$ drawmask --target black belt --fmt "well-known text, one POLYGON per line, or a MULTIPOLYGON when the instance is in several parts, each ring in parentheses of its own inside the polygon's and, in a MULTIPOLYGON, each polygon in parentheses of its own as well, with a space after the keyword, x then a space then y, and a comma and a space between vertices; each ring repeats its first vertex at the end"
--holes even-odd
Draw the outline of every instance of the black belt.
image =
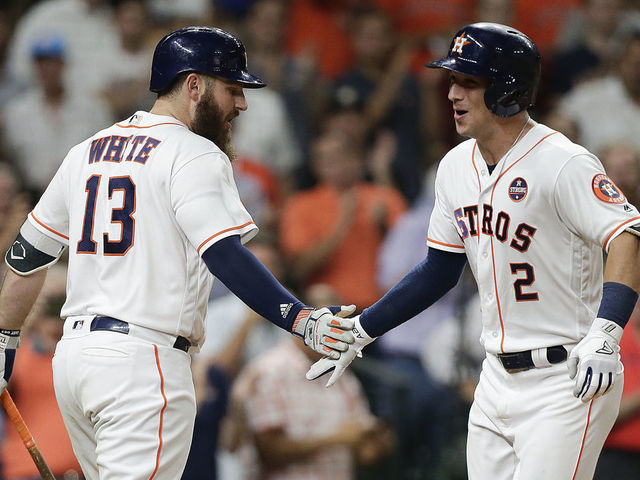
MULTIPOLYGON (((508 373, 514 373, 534 368, 535 366, 532 356, 532 350, 509 353, 502 353, 497 355, 503 366, 508 373)), ((554 364, 560 363, 566 360, 568 355, 566 348, 561 345, 546 348, 546 356, 549 363, 554 364)))
MULTIPOLYGON (((97 316, 92 321, 90 327, 90 331, 109 331, 127 334, 129 333, 129 323, 111 317, 101 316, 97 316)), ((191 344, 189 340, 182 336, 178 336, 173 345, 174 348, 187 352, 191 344)))

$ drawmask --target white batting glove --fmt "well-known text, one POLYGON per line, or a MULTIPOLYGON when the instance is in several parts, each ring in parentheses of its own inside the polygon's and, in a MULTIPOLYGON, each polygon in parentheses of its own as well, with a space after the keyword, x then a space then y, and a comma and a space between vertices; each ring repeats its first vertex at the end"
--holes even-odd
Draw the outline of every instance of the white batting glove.
POLYGON ((349 344, 354 343, 354 337, 351 331, 354 325, 354 319, 342 318, 352 314, 355 310, 355 305, 335 307, 325 307, 318 309, 306 307, 299 312, 292 328, 292 333, 304 339, 304 343, 315 351, 333 359, 339 358, 340 354, 348 350, 349 344), (334 310, 335 316, 330 309, 334 310))
POLYGON ((623 369, 619 354, 620 348, 619 343, 624 329, 616 323, 602 318, 596 318, 586 336, 573 349, 568 359, 567 364, 571 379, 575 378, 574 395, 586 403, 593 399, 605 394, 612 388, 617 374, 621 373, 623 369))
POLYGON ((365 331, 360 323, 360 316, 354 317, 355 323, 352 330, 355 340, 353 343, 348 346, 348 350, 340 354, 338 359, 325 357, 319 360, 311 366, 306 375, 307 380, 313 380, 327 373, 335 368, 325 387, 331 387, 340 377, 356 356, 361 357, 362 355, 361 351, 365 346, 374 341, 376 337, 370 337, 365 331))
POLYGON ((12 372, 16 349, 18 348, 20 341, 20 330, 6 330, 0 329, 0 393, 2 393, 6 387, 12 372))

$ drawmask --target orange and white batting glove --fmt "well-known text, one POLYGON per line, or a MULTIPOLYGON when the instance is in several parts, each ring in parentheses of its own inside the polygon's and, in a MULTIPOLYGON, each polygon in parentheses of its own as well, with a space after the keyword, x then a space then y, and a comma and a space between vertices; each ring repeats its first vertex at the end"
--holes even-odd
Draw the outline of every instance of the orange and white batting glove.
POLYGON ((348 346, 348 349, 340 354, 339 358, 322 358, 312 365, 306 375, 307 380, 313 380, 333 370, 333 372, 325 387, 331 387, 340 377, 353 360, 357 357, 362 357, 362 350, 365 346, 374 341, 376 337, 370 337, 365 331, 360 322, 359 314, 355 319, 352 331, 355 341, 348 346))
POLYGON ((349 344, 354 343, 354 337, 351 332, 354 325, 354 319, 343 318, 355 312, 355 305, 348 306, 315 308, 306 307, 299 311, 292 327, 292 333, 302 338, 305 344, 317 352, 330 358, 335 359, 339 358, 342 352, 348 351, 349 344))

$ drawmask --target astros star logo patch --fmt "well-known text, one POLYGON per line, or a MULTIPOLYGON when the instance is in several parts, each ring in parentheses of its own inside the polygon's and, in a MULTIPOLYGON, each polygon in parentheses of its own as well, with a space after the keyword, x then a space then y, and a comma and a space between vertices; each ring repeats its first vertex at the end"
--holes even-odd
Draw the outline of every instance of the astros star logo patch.
POLYGON ((525 179, 521 177, 516 177, 511 183, 509 187, 508 192, 509 198, 515 202, 518 202, 524 199, 528 192, 528 187, 527 183, 525 179))
POLYGON ((606 203, 620 204, 626 202, 626 198, 623 193, 606 174, 596 174, 592 181, 592 188, 594 193, 598 199, 606 203))
POLYGON ((466 45, 470 43, 465 37, 466 32, 463 32, 462 34, 454 39, 454 45, 451 51, 452 53, 455 52, 459 54, 462 54, 462 48, 466 45))

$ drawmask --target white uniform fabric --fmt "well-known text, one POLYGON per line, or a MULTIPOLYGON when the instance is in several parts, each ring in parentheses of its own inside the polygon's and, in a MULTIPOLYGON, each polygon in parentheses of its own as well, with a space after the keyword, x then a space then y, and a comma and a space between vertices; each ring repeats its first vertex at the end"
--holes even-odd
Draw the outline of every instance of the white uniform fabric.
POLYGON ((138 111, 128 120, 103 130, 71 149, 53 180, 28 218, 41 232, 70 246, 67 299, 62 309, 62 317, 93 315, 110 316, 133 324, 188 338, 197 348, 204 342, 204 324, 208 299, 213 277, 199 256, 215 242, 231 235, 239 234, 244 242, 255 235, 257 228, 239 198, 229 159, 212 142, 193 133, 176 119, 138 111), (95 254, 87 252, 78 245, 87 225, 93 228, 89 240, 95 243, 95 254), (103 253, 106 242, 120 242, 125 253, 103 253), (129 243, 126 238, 129 208, 133 222, 129 243), (85 217, 85 211, 93 210, 93 223, 85 217), (95 197, 95 209, 87 208, 95 197), (131 190, 135 190, 134 198, 127 200, 131 190), (93 148, 96 160, 91 163, 93 148), (111 199, 108 191, 111 182, 111 199))
POLYGON ((230 162, 214 143, 191 132, 185 125, 173 118, 139 111, 129 119, 103 130, 72 149, 27 220, 41 233, 69 246, 67 297, 61 315, 66 318, 63 336, 57 347, 54 359, 54 388, 76 454, 87 479, 176 480, 187 460, 195 415, 195 400, 188 353, 172 347, 178 334, 188 338, 196 352, 203 342, 207 302, 213 279, 200 255, 214 242, 238 233, 245 242, 258 231, 238 197, 230 162), (95 315, 112 317, 129 323, 129 333, 89 330, 95 315))
MULTIPOLYGON (((427 243, 430 247, 447 251, 465 253, 479 289, 483 327, 481 337, 487 356, 469 421, 470 479, 540 479, 541 463, 546 465, 544 478, 591 478, 597 456, 617 414, 621 394, 622 374, 616 381, 616 390, 585 405, 572 395, 573 383, 569 378, 566 363, 538 370, 507 374, 495 355, 561 345, 571 348, 586 334, 596 314, 602 293, 603 255, 613 239, 628 227, 640 223, 640 214, 608 178, 597 158, 559 133, 538 123, 503 157, 490 175, 475 140, 465 141, 450 151, 441 162, 437 174, 435 207, 431 217, 427 243), (519 448, 525 440, 545 445, 560 438, 565 446, 561 455, 543 457, 539 449, 519 448), (575 477, 565 475, 568 463, 575 467, 587 457, 591 457, 575 477), (515 437, 502 427, 507 424, 517 428, 515 437), (584 443, 581 461, 576 447, 584 443), (524 465, 539 465, 537 472, 524 465), (491 464, 501 465, 496 472, 491 464), (515 409, 515 403, 527 404, 515 409), (527 430, 532 422, 538 426, 527 430), (546 408, 554 414, 543 414, 546 408)), ((551 454, 551 447, 543 449, 546 456, 551 454)))

